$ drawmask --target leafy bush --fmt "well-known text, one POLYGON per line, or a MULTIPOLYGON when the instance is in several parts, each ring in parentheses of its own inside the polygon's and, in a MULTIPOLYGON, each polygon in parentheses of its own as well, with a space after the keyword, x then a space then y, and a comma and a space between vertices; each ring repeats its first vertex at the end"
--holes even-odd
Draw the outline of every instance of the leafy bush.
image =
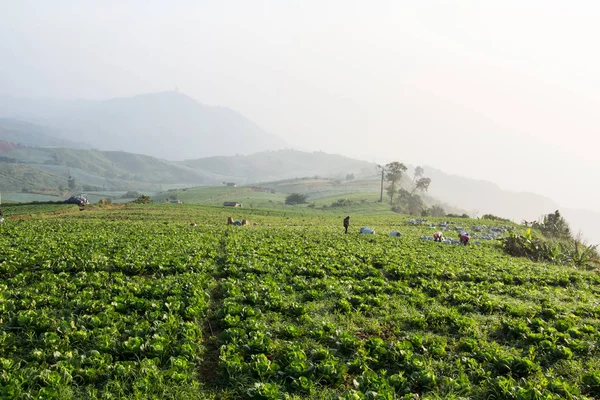
POLYGON ((338 199, 329 206, 332 207, 343 207, 355 205, 359 203, 360 201, 360 203, 367 202, 364 199, 359 201, 350 199, 338 199))
POLYGON ((522 257, 526 257, 534 261, 542 261, 557 264, 571 265, 581 267, 591 264, 597 264, 598 260, 597 245, 588 245, 580 239, 566 240, 550 240, 533 236, 531 227, 522 235, 512 233, 502 240, 502 246, 505 252, 513 256, 522 257))
POLYGON ((141 195, 135 200, 131 203, 142 204, 148 204, 152 203, 150 196, 146 195, 141 195))
POLYGON ((502 246, 505 252, 513 256, 520 257, 526 257, 534 261, 540 261, 557 262, 562 256, 561 248, 559 243, 550 243, 549 241, 539 238, 533 236, 531 229, 529 229, 522 235, 512 233, 502 240, 502 246))
POLYGON ((307 196, 299 193, 293 193, 289 195, 288 195, 285 200, 285 204, 289 205, 302 204, 308 203, 307 202, 307 196))
POLYGON ((510 220, 505 218, 500 217, 492 214, 485 214, 480 218, 483 219, 495 221, 504 222, 510 222, 510 220))
POLYGON ((532 223, 532 228, 537 229, 542 232, 543 235, 549 238, 568 239, 572 239, 570 228, 566 220, 561 216, 559 211, 557 209, 554 213, 548 214, 543 217, 542 221, 532 223))
POLYGON ((466 218, 464 219, 470 218, 469 215, 465 214, 460 215, 456 214, 455 214, 450 213, 446 215, 446 217, 451 218, 466 218))

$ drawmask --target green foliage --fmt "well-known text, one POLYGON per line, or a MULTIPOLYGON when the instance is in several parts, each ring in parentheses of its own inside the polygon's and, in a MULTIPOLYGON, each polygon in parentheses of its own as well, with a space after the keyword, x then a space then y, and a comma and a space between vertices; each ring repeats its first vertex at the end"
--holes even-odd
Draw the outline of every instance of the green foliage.
POLYGON ((424 211, 427 215, 427 212, 424 202, 421 197, 408 191, 404 189, 400 189, 396 200, 392 209, 396 212, 401 213, 417 216, 422 216, 424 211))
POLYGON ((501 222, 510 222, 510 220, 491 214, 485 214, 480 218, 483 219, 501 222))
POLYGON ((367 199, 338 199, 331 204, 330 207, 346 207, 353 206, 359 204, 363 204, 367 203, 367 199))
MULTIPOLYGON (((21 206, 6 206, 7 221, 0 225, 0 398, 83 398, 332 399, 460 398, 479 399, 591 399, 600 396, 598 341, 600 276, 595 272, 554 266, 508 256, 494 245, 448 246, 419 239, 432 231, 428 226, 407 226, 405 217, 391 214, 351 216, 357 226, 367 222, 379 234, 366 236, 340 234, 339 209, 333 213, 307 208, 253 209, 248 229, 232 229, 223 222, 231 213, 239 220, 248 210, 195 205, 129 204, 110 208, 93 207, 85 212, 57 205, 21 206), (402 230, 402 242, 386 235, 390 225, 402 230), (190 226, 190 221, 201 223, 201 228, 190 226)), ((478 221, 463 220, 464 227, 478 221)))
POLYGON ((539 261, 558 262, 563 259, 562 249, 560 243, 555 243, 539 238, 534 237, 530 228, 522 235, 512 233, 502 241, 503 248, 509 255, 520 257, 526 257, 534 261, 539 261))
POLYGON ((135 200, 131 203, 140 204, 148 204, 152 203, 152 199, 147 195, 141 195, 135 200))
POLYGON ((393 198, 395 194, 397 189, 397 185, 402 177, 402 175, 408 168, 402 163, 395 161, 390 163, 386 164, 385 169, 385 179, 389 184, 387 192, 390 197, 390 204, 393 204, 393 198))
POLYGON ((597 245, 588 245, 579 239, 563 240, 551 240, 534 236, 532 229, 528 228, 523 235, 512 233, 502 240, 502 244, 503 248, 508 254, 519 257, 526 257, 534 261, 543 261, 558 264, 570 265, 578 267, 582 267, 598 263, 597 245))
POLYGON ((65 184, 65 179, 44 172, 27 165, 0 162, 0 191, 5 192, 9 191, 16 192, 20 192, 23 188, 31 191, 45 189, 56 189, 60 186, 65 184))
POLYGON ((415 182, 415 186, 413 190, 413 192, 418 190, 421 191, 427 191, 429 186, 431 183, 431 179, 429 178, 420 178, 415 182))
POLYGON ((446 215, 446 217, 451 218, 461 218, 466 219, 470 218, 467 214, 463 214, 461 215, 449 213, 449 214, 446 215))
POLYGON ((292 205, 299 204, 303 204, 307 203, 307 196, 303 194, 297 193, 293 193, 286 196, 285 200, 285 204, 292 205))
POLYGON ((557 210, 553 213, 545 215, 540 222, 535 222, 532 224, 532 228, 537 229, 545 235, 546 237, 566 240, 572 238, 570 228, 566 220, 561 216, 559 211, 557 210))

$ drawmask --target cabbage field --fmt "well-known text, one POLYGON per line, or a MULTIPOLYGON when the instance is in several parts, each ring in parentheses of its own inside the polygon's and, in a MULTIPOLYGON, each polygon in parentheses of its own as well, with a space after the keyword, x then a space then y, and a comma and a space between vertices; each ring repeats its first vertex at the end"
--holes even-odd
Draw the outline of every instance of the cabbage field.
MULTIPOLYGON (((600 398, 600 276, 594 271, 548 265, 506 256, 492 239, 473 246, 452 246, 420 239, 434 231, 427 225, 409 225, 405 216, 352 216, 349 235, 343 235, 342 219, 346 215, 258 210, 225 210, 216 206, 166 205, 134 205, 40 213, 27 209, 27 219, 10 214, 0 226, 0 399, 164 399, 569 399, 600 398), (228 215, 250 220, 250 227, 226 226, 228 215), (376 235, 358 235, 361 225, 373 227, 376 235), (401 231, 403 237, 389 237, 391 230, 401 231)), ((494 226, 494 221, 459 221, 465 226, 479 225, 494 226)))

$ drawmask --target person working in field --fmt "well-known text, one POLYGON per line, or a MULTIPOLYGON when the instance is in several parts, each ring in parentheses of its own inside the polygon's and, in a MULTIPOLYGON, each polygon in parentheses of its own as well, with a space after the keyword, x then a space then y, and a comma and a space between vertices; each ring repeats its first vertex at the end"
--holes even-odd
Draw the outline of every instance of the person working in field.
POLYGON ((470 238, 469 234, 465 232, 461 232, 459 235, 459 240, 461 244, 465 245, 465 246, 469 244, 470 238))
POLYGON ((433 234, 434 241, 441 242, 442 242, 443 238, 443 233, 438 231, 433 234))
POLYGON ((350 221, 350 216, 347 216, 343 221, 343 225, 345 229, 345 234, 349 233, 348 232, 348 229, 350 221))
POLYGON ((234 221, 232 217, 228 217, 227 221, 227 225, 230 225, 239 226, 243 225, 243 223, 239 221, 234 221))

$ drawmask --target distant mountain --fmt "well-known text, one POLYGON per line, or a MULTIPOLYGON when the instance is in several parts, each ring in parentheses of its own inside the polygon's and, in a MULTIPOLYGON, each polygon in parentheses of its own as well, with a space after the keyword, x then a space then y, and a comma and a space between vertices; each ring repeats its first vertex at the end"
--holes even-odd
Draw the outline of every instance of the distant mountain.
POLYGON ((317 175, 327 177, 335 177, 344 179, 347 174, 353 174, 357 177, 372 177, 376 175, 376 166, 369 162, 352 159, 347 157, 320 152, 305 152, 294 150, 278 150, 261 152, 249 155, 207 157, 199 159, 182 161, 181 164, 194 168, 230 176, 236 179, 241 183, 253 183, 259 181, 270 181, 300 177, 308 177, 317 175))
POLYGON ((8 97, 0 97, 0 117, 15 118, 32 122, 40 122, 55 129, 60 138, 85 143, 94 148, 105 150, 124 151, 144 154, 171 160, 179 160, 219 155, 249 154, 265 150, 285 147, 283 140, 267 132, 240 114, 228 108, 206 106, 183 94, 176 92, 164 92, 100 101, 69 101, 16 99, 8 97))
POLYGON ((507 191, 488 181, 478 180, 447 174, 435 168, 424 166, 426 176, 433 180, 428 192, 433 196, 442 198, 449 203, 454 204, 473 213, 477 212, 480 216, 487 213, 491 213, 518 221, 527 220, 534 220, 545 213, 552 212, 560 207, 553 201, 543 196, 532 193, 507 191))
POLYGON ((57 147, 80 148, 85 148, 85 145, 72 141, 59 138, 60 133, 55 130, 39 125, 13 119, 0 118, 0 141, 12 142, 26 146, 43 147, 57 147))

